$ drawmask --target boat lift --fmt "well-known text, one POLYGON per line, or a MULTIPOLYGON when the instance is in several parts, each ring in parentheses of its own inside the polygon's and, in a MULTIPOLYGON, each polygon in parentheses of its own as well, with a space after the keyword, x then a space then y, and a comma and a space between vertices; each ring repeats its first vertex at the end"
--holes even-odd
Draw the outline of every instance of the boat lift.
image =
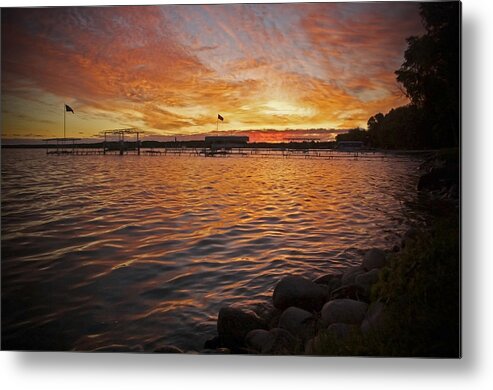
POLYGON ((124 129, 120 129, 104 130, 100 132, 100 135, 104 136, 103 147, 103 154, 105 154, 110 150, 108 147, 108 136, 116 136, 118 140, 118 150, 120 155, 128 154, 128 151, 135 150, 137 155, 140 155, 141 149, 141 142, 139 136, 144 131, 134 128, 128 128, 124 129), (125 139, 125 135, 136 135, 136 145, 135 149, 126 148, 125 139))

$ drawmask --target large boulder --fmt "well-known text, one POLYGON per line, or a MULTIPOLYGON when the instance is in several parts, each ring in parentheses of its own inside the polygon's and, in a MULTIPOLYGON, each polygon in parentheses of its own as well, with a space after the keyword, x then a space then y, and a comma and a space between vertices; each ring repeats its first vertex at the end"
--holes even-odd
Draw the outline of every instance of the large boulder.
POLYGON ((317 311, 323 306, 327 298, 327 290, 321 286, 301 276, 288 276, 281 280, 275 287, 273 295, 273 303, 276 308, 283 310, 291 306, 293 306, 310 311, 314 310, 317 311))
POLYGON ((330 283, 334 280, 339 280, 343 277, 341 272, 331 272, 326 274, 325 274, 318 277, 314 280, 314 283, 319 284, 326 285, 330 283))
POLYGON ((352 299, 360 301, 368 301, 369 297, 368 291, 363 287, 359 285, 353 284, 349 284, 351 285, 346 285, 336 289, 331 292, 330 297, 331 300, 338 299, 344 299, 342 298, 352 299))
POLYGON ((356 276, 360 274, 365 272, 365 270, 360 266, 354 266, 346 269, 342 276, 341 281, 341 285, 344 286, 354 284, 354 283, 356 276))
POLYGON ((183 353, 183 350, 173 345, 161 345, 154 349, 154 352, 157 353, 183 353))
POLYGON ((377 248, 373 248, 366 252, 362 264, 362 266, 365 271, 370 271, 370 270, 383 268, 387 263, 387 258, 385 252, 382 250, 377 248))
POLYGON ((208 350, 215 350, 215 349, 220 347, 221 343, 220 338, 217 336, 214 337, 205 341, 203 349, 208 350))
POLYGON ((332 291, 340 287, 341 285, 342 276, 342 272, 338 272, 336 273, 330 273, 320 276, 313 281, 316 284, 320 285, 326 289, 327 295, 328 297, 332 291))
POLYGON ((281 355, 292 354, 295 350, 297 346, 298 341, 288 330, 280 328, 274 328, 270 330, 270 332, 274 338, 274 341, 271 350, 266 353, 276 355, 281 355))
POLYGON ((359 286, 365 290, 365 295, 370 295, 370 291, 373 284, 374 284, 378 281, 379 277, 380 270, 375 268, 370 271, 366 272, 367 273, 359 274, 355 279, 355 283, 358 287, 359 286))
POLYGON ((316 328, 317 322, 312 313, 296 307, 292 306, 285 310, 282 314, 279 320, 279 328, 285 329, 295 336, 299 337, 302 339, 307 339, 313 336, 316 332, 316 328))
POLYGON ((246 309, 239 308, 232 306, 220 308, 217 324, 217 328, 220 340, 222 345, 231 348, 238 348, 244 345, 245 336, 252 330, 266 328, 263 322, 254 311, 246 309))
POLYGON ((270 332, 266 330, 262 329, 256 329, 249 332, 246 336, 245 341, 248 348, 253 351, 259 353, 269 353, 272 349, 275 339, 274 335, 270 332))
POLYGON ((326 330, 327 334, 335 338, 340 339, 344 339, 348 337, 355 329, 355 325, 351 325, 346 323, 334 323, 330 325, 329 325, 326 330))
POLYGON ((297 347, 298 341, 288 330, 280 328, 274 328, 269 331, 258 329, 249 332, 246 337, 246 342, 250 351, 263 354, 280 355, 284 355, 293 353, 297 347))
POLYGON ((325 325, 330 325, 336 323, 342 323, 360 325, 364 318, 368 307, 366 303, 350 299, 336 299, 326 303, 322 309, 321 315, 322 323, 325 325))

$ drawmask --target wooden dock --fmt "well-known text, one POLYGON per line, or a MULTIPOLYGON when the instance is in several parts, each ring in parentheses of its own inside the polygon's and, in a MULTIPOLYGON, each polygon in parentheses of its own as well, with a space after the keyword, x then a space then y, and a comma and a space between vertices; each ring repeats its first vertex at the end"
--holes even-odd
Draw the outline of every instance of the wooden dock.
POLYGON ((387 153, 379 151, 339 151, 331 149, 287 149, 265 148, 236 148, 229 150, 213 150, 206 148, 174 148, 142 149, 138 152, 132 149, 124 150, 117 150, 98 148, 68 148, 46 149, 46 155, 69 156, 115 156, 138 155, 159 157, 172 156, 178 157, 183 156, 213 158, 230 158, 234 157, 249 158, 284 158, 313 159, 337 160, 342 159, 365 160, 384 160, 390 157, 404 159, 409 159, 410 155, 400 155, 392 153, 387 153))
POLYGON ((102 146, 92 147, 85 145, 77 145, 74 139, 64 139, 63 142, 58 140, 57 144, 46 148, 46 155, 67 156, 95 156, 99 155, 104 156, 108 155, 113 156, 117 155, 122 156, 130 155, 159 156, 183 156, 213 158, 229 158, 233 157, 250 158, 284 158, 313 159, 338 160, 342 159, 363 160, 369 160, 373 161, 384 160, 390 157, 394 159, 409 159, 412 155, 408 153, 404 154, 383 151, 369 150, 347 150, 308 148, 257 148, 248 146, 232 148, 182 147, 141 148, 139 142, 135 148, 124 142, 120 142, 117 147, 109 147, 105 142, 102 146))
POLYGON ((65 150, 61 149, 57 150, 47 150, 46 153, 48 155, 75 155, 79 156, 100 155, 126 155, 133 154, 131 155, 138 154, 133 150, 124 150, 123 153, 119 150, 104 150, 101 148, 88 148, 82 149, 74 148, 76 149, 65 150))
POLYGON ((341 159, 366 160, 384 160, 392 156, 392 158, 401 158, 408 159, 410 156, 398 156, 391 154, 378 151, 340 151, 332 149, 290 149, 268 148, 257 148, 246 147, 242 148, 233 148, 226 150, 213 150, 206 148, 164 148, 143 150, 142 154, 148 156, 186 156, 224 158, 238 157, 249 158, 286 158, 319 159, 334 160, 341 159))

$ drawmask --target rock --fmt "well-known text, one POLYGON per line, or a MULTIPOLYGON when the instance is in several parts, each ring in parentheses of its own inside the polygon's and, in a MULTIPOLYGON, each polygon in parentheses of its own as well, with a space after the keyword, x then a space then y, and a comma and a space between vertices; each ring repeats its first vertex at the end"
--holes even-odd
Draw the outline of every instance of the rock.
POLYGON ((365 334, 372 331, 379 329, 382 325, 384 321, 384 311, 385 307, 383 303, 379 302, 375 302, 370 305, 361 326, 361 331, 365 334))
POLYGON ((243 346, 245 337, 251 330, 264 328, 265 326, 262 320, 258 317, 256 313, 250 310, 238 308, 230 306, 221 308, 218 316, 217 329, 222 346, 228 347, 234 349, 243 346))
POLYGON ((250 351, 263 354, 282 355, 293 353, 298 343, 297 339, 286 329, 278 328, 274 328, 269 331, 258 329, 250 331, 246 337, 246 343, 250 351))
POLYGON ((155 353, 183 353, 183 351, 179 348, 173 345, 162 345, 164 346, 160 346, 155 349, 154 350, 155 353))
POLYGON ((201 354, 215 354, 216 352, 216 350, 214 349, 203 349, 198 352, 201 354))
POLYGON ((254 310, 264 323, 267 329, 273 328, 277 326, 279 318, 283 311, 278 309, 273 306, 272 302, 269 301, 268 303, 257 304, 254 308, 254 310))
POLYGON ((369 296, 371 288, 371 286, 377 282, 379 278, 380 269, 372 269, 371 271, 361 274, 360 274, 356 277, 355 282, 356 285, 361 287, 365 290, 365 294, 369 296))
POLYGON ((285 310, 281 316, 279 320, 279 328, 286 329, 292 334, 305 340, 311 337, 315 334, 316 330, 316 320, 311 313, 299 308, 292 306, 285 310))
POLYGON ((336 323, 342 323, 360 325, 364 318, 368 307, 366 303, 350 299, 336 299, 328 302, 323 306, 321 314, 322 322, 326 326, 336 323))
POLYGON ((314 280, 314 283, 319 284, 325 285, 329 285, 335 281, 340 282, 342 278, 343 274, 342 272, 335 272, 326 274, 320 276, 314 280))
POLYGON ((346 298, 361 301, 367 301, 369 298, 368 291, 361 286, 354 284, 343 286, 331 292, 330 299, 332 300, 337 299, 341 299, 346 298))
POLYGON ((360 274, 365 272, 365 270, 360 266, 356 266, 352 267, 349 267, 344 273, 341 280, 341 285, 343 286, 353 284, 356 276, 360 274))
POLYGON ((312 310, 320 310, 327 298, 327 291, 319 285, 305 278, 298 276, 288 276, 281 280, 276 286, 273 295, 273 302, 275 307, 282 310, 292 306, 311 311, 312 310))
POLYGON ((335 278, 339 278, 342 277, 342 274, 338 274, 330 273, 329 274, 325 274, 316 278, 317 279, 313 280, 314 283, 319 284, 325 285, 335 278))
POLYGON ((270 351, 265 352, 267 353, 277 355, 284 355, 293 353, 295 351, 298 344, 298 340, 288 331, 284 329, 280 328, 274 328, 270 330, 271 335, 274 337, 274 341, 270 351))
POLYGON ((274 328, 278 326, 279 319, 282 314, 282 310, 276 309, 272 312, 272 315, 268 317, 267 328, 270 329, 274 328))
POLYGON ((346 338, 355 330, 355 326, 345 323, 332 323, 334 324, 329 325, 327 329, 327 334, 334 337, 338 339, 342 339, 346 338))
POLYGON ((362 266, 365 271, 369 271, 373 269, 377 269, 382 268, 387 264, 387 260, 385 252, 381 249, 373 248, 366 252, 362 264, 362 266))
POLYGON ((267 353, 271 350, 275 340, 275 337, 269 331, 262 329, 256 329, 249 332, 246 336, 245 340, 247 347, 254 351, 258 353, 267 353))
POLYGON ((342 273, 328 273, 330 274, 326 274, 319 277, 313 281, 314 283, 320 285, 326 289, 326 292, 327 296, 330 296, 330 293, 334 290, 340 287, 341 287, 342 273))
POLYGON ((204 345, 204 349, 210 350, 214 350, 220 346, 220 339, 217 335, 213 338, 205 341, 204 345))

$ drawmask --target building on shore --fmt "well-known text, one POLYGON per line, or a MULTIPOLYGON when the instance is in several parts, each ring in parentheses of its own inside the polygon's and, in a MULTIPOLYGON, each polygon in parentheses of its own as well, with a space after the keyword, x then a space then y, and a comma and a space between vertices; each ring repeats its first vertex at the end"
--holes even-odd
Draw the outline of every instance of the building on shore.
POLYGON ((357 151, 362 150, 366 147, 363 141, 338 141, 337 144, 336 148, 337 150, 346 151, 357 151))

